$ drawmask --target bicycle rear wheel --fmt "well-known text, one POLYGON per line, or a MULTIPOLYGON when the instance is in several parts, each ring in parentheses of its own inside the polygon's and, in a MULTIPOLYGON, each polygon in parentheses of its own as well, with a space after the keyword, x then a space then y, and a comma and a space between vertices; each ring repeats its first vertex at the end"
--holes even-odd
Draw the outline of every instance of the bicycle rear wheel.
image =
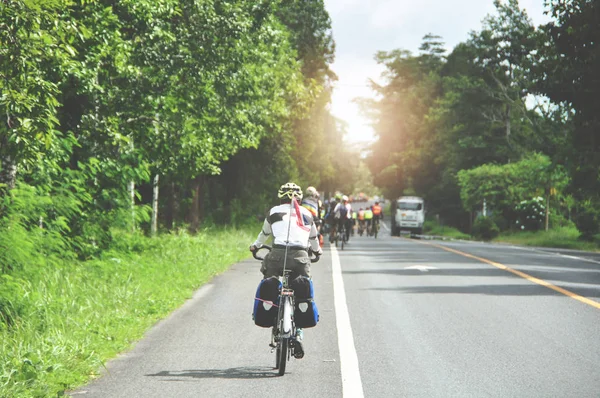
POLYGON ((277 364, 278 374, 282 377, 285 373, 287 361, 289 345, 289 338, 282 338, 278 344, 277 353, 277 364))

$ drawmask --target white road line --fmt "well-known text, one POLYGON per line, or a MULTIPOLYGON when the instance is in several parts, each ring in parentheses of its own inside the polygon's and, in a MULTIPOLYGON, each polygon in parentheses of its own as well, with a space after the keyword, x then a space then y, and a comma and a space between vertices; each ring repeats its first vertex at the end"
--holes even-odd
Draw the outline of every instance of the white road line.
MULTIPOLYGON (((542 254, 548 256, 556 256, 568 258, 577 260, 590 263, 600 264, 600 262, 589 258, 579 256, 569 255, 551 251, 553 248, 547 248, 546 250, 542 249, 528 247, 520 246, 509 246, 511 248, 534 252, 542 254)), ((555 250, 559 250, 561 249, 553 249, 555 250)))
POLYGON ((333 286, 336 317, 336 323, 338 334, 338 343, 340 355, 340 362, 343 392, 344 397, 362 398, 364 396, 358 361, 351 326, 347 304, 343 279, 341 269, 341 265, 338 252, 334 245, 331 245, 333 286))

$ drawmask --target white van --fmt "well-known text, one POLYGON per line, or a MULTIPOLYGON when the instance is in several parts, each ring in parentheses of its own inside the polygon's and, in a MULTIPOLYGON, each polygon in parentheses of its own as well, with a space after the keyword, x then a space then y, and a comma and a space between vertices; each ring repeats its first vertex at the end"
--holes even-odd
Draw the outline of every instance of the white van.
POLYGON ((423 226, 425 219, 425 208, 423 198, 412 196, 399 197, 392 209, 393 213, 395 207, 395 211, 392 218, 392 231, 393 235, 399 236, 402 231, 408 231, 412 234, 422 234, 423 226))

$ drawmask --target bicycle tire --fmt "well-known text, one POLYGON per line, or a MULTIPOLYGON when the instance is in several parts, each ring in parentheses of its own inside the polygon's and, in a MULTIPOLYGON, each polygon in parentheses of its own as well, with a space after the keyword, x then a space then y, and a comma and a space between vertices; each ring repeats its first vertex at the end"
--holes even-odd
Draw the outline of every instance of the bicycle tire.
POLYGON ((374 235, 375 239, 377 239, 379 228, 379 226, 377 225, 374 231, 374 235))
POLYGON ((289 345, 289 338, 282 338, 279 343, 277 352, 278 354, 277 360, 278 364, 278 372, 279 376, 283 376, 285 373, 287 361, 289 345))

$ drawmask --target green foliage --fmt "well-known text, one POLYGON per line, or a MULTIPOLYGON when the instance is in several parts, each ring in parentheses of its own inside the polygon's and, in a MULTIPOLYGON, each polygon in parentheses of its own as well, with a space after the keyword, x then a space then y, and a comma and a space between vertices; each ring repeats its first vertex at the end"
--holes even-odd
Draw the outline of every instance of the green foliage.
POLYGON ((525 231, 537 231, 543 228, 544 224, 546 208, 544 198, 540 197, 538 197, 528 200, 522 201, 515 207, 516 217, 516 228, 525 231))
POLYGON ((600 251, 600 240, 596 239, 595 243, 584 241, 580 239, 581 234, 575 226, 568 226, 552 229, 548 231, 527 232, 514 232, 502 234, 493 240, 495 241, 530 246, 558 248, 562 248, 579 250, 600 251))
POLYGON ((70 261, 59 267, 43 267, 38 269, 34 277, 22 278, 22 274, 10 276, 3 275, 0 279, 0 381, 2 396, 19 397, 44 397, 55 396, 84 383, 99 371, 103 363, 118 353, 129 348, 147 329, 180 305, 202 284, 234 263, 248 256, 247 246, 261 226, 254 224, 250 229, 215 229, 203 231, 194 237, 183 233, 176 235, 165 235, 152 239, 140 235, 115 231, 115 239, 111 249, 95 260, 83 262, 70 261))
MULTIPOLYGON (((569 181, 568 176, 561 166, 552 164, 550 159, 544 155, 533 153, 518 162, 502 165, 487 164, 468 170, 459 170, 458 177, 461 199, 466 210, 473 211, 481 208, 485 199, 487 207, 493 211, 499 211, 507 220, 511 224, 519 219, 520 223, 518 229, 522 227, 530 212, 518 206, 522 205, 528 207, 525 202, 538 195, 555 195, 561 197, 565 195, 564 190, 569 181)), ((532 228, 533 224, 524 227, 532 228)))
MULTIPOLYGON (((584 0, 572 2, 549 1, 550 10, 555 20, 550 24, 536 28, 516 0, 494 2, 497 12, 484 19, 481 29, 470 33, 468 39, 458 45, 446 56, 441 39, 432 35, 425 36, 418 55, 402 50, 377 53, 376 59, 387 68, 383 75, 387 80, 383 86, 373 85, 381 100, 361 102, 373 120, 378 140, 373 146, 369 164, 376 183, 388 196, 395 197, 410 189, 425 198, 431 211, 456 226, 464 228, 469 216, 461 210, 481 209, 484 198, 507 225, 515 221, 511 209, 522 200, 550 195, 552 206, 560 206, 555 213, 570 216, 575 202, 590 201, 592 208, 600 208, 598 196, 598 140, 594 139, 597 124, 597 99, 588 96, 598 82, 593 64, 599 53, 593 41, 600 29, 594 21, 597 9, 595 2, 584 0), (470 174, 471 184, 466 181, 465 170, 478 170, 470 174), (521 170, 514 170, 510 165, 519 163, 521 170)), ((580 223, 590 217, 575 217, 580 223)))
MULTIPOLYGON (((209 197, 227 207, 231 195, 221 196, 200 191, 204 177, 221 173, 223 164, 243 150, 258 149, 256 157, 260 157, 265 180, 287 180, 290 176, 316 186, 324 176, 332 176, 331 158, 332 148, 340 148, 341 135, 327 109, 331 92, 323 88, 334 76, 328 68, 334 57, 330 20, 322 2, 271 2, 237 1, 148 0, 112 2, 18 0, 0 5, 3 27, 0 33, 0 45, 1 88, 0 109, 7 122, 0 124, 0 184, 2 196, 19 181, 35 186, 51 197, 61 196, 72 211, 62 215, 62 232, 80 257, 97 256, 110 245, 110 227, 128 225, 128 229, 140 225, 138 204, 150 204, 150 199, 144 190, 154 175, 161 175, 160 180, 175 197, 161 198, 160 208, 167 210, 168 225, 191 221, 180 214, 193 213, 209 197), (138 189, 133 198, 127 188, 132 186, 138 189), (331 145, 325 142, 327 136, 337 140, 331 145), (279 141, 282 145, 276 149, 270 143, 279 141), (196 192, 189 198, 190 186, 196 192)), ((268 184, 257 184, 233 195, 239 199, 235 219, 247 218, 242 193, 255 195, 268 184)), ((59 202, 53 203, 60 214, 59 202)))
POLYGON ((600 47, 598 43, 600 28, 598 21, 600 5, 597 1, 585 0, 576 0, 568 2, 552 0, 548 2, 553 21, 542 27, 547 39, 540 44, 540 62, 533 75, 536 85, 536 91, 550 98, 553 103, 561 105, 562 117, 568 121, 570 130, 565 147, 570 148, 567 166, 572 179, 571 191, 580 203, 579 209, 582 213, 575 218, 579 229, 585 231, 584 236, 589 239, 595 228, 592 224, 600 207, 600 156, 600 141, 597 136, 600 128, 600 100, 597 94, 600 89, 597 66, 600 61, 600 47))
POLYGON ((592 240, 593 237, 600 232, 600 209, 593 204, 591 200, 582 203, 581 208, 578 210, 577 215, 574 221, 581 232, 583 239, 588 240, 592 240))
POLYGON ((498 236, 500 231, 498 227, 491 217, 487 217, 481 216, 476 219, 473 225, 472 231, 472 235, 478 239, 481 239, 485 241, 489 241, 493 239, 498 236))
MULTIPOLYGON (((354 165, 348 165, 348 159, 358 159, 358 155, 349 154, 342 143, 343 137, 343 125, 330 114, 328 107, 331 97, 330 81, 336 78, 328 68, 333 59, 333 44, 330 21, 322 1, 286 1, 274 5, 276 19, 286 27, 290 43, 296 55, 303 79, 301 87, 294 81, 295 90, 286 89, 286 96, 278 96, 286 99, 291 110, 281 121, 279 125, 273 126, 261 140, 258 148, 242 150, 221 165, 221 175, 208 178, 205 206, 210 209, 208 217, 219 222, 249 219, 264 215, 269 206, 277 203, 275 192, 282 183, 292 180, 304 187, 311 185, 323 192, 330 192, 339 189, 352 190, 354 165)), ((282 73, 285 82, 292 82, 290 73, 282 73)))

